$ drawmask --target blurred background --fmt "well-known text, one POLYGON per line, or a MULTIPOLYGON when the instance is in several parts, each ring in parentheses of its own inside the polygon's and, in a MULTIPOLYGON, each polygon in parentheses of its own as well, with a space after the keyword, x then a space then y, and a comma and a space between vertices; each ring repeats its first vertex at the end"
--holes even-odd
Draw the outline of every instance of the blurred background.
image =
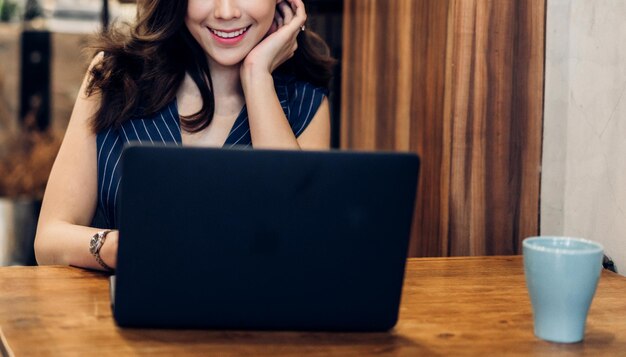
MULTIPOLYGON (((74 102, 90 59, 84 50, 90 37, 115 22, 134 22, 137 7, 134 0, 0 0, 0 266, 13 265, 35 265, 33 243, 40 206, 48 176, 69 120, 74 102)), ((337 59, 341 56, 341 18, 343 1, 316 0, 308 3, 309 27, 325 37, 337 59)), ((333 146, 338 146, 338 124, 339 96, 336 89, 340 87, 340 66, 337 66, 331 97, 333 116, 333 146)))

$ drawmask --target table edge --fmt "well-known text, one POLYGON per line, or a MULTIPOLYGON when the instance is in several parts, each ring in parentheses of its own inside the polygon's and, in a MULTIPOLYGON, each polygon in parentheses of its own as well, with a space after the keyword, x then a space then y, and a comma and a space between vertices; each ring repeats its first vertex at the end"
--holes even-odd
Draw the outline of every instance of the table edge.
POLYGON ((0 328, 0 356, 5 357, 14 357, 14 353, 12 351, 4 334, 1 327, 0 328))

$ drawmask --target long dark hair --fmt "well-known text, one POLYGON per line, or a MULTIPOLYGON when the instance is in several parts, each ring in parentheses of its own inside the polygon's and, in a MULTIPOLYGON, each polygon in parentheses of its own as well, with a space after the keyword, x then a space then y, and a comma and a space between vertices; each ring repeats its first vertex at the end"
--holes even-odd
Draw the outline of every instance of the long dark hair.
MULTIPOLYGON (((88 96, 96 92, 101 93, 101 105, 92 119, 92 128, 96 133, 110 127, 118 127, 125 121, 136 115, 150 115, 157 112, 173 100, 187 72, 199 88, 203 101, 202 108, 193 115, 181 117, 181 124, 184 129, 191 132, 197 132, 207 127, 212 120, 215 104, 211 90, 212 84, 210 72, 204 51, 189 32, 184 22, 187 10, 188 0, 144 0, 138 2, 139 9, 136 23, 126 31, 115 27, 98 36, 90 48, 96 53, 103 52, 104 56, 100 62, 91 69, 87 92, 88 96)), ((308 29, 298 35, 298 49, 292 58, 278 68, 276 72, 289 73, 301 80, 307 81, 317 86, 328 87, 332 74, 332 68, 335 63, 325 42, 316 34, 308 29)))

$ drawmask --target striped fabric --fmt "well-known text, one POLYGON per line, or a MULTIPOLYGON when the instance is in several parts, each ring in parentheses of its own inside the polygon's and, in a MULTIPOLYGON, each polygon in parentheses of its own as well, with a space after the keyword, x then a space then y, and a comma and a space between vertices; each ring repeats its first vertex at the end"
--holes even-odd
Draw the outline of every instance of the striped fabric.
MULTIPOLYGON (((119 128, 110 128, 97 133, 98 194, 98 205, 92 226, 106 228, 117 228, 117 216, 119 197, 119 189, 122 175, 120 161, 123 148, 130 143, 145 145, 174 145, 178 146, 182 145, 181 131, 176 103, 175 99, 159 112, 150 117, 137 117, 127 121, 119 128)), ((279 100, 296 138, 305 130, 320 106, 323 99, 328 93, 325 88, 316 87, 306 82, 297 81, 294 77, 275 76, 274 81, 279 100)), ((252 147, 247 111, 245 105, 236 120, 223 147, 232 147, 236 146, 247 147, 252 147)))

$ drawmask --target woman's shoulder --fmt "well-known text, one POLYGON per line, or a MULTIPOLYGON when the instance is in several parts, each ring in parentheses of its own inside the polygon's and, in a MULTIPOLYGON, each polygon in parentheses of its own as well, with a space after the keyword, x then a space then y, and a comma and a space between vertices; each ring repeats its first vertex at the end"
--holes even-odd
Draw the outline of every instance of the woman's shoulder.
POLYGON ((274 76, 275 86, 281 105, 296 136, 299 136, 311 121, 321 105, 325 97, 328 96, 328 88, 317 86, 307 81, 300 80, 295 76, 280 74, 274 76))
POLYGON ((111 126, 103 129, 97 132, 97 143, 99 148, 120 145, 124 145, 134 142, 140 143, 147 142, 167 145, 172 144, 178 145, 181 141, 180 134, 180 129, 178 108, 176 98, 174 98, 156 112, 148 114, 144 113, 142 107, 138 108, 135 114, 128 119, 118 125, 111 126))
POLYGON ((98 51, 93 57, 90 63, 89 68, 90 69, 100 64, 101 64, 105 57, 105 52, 103 51, 98 51))

